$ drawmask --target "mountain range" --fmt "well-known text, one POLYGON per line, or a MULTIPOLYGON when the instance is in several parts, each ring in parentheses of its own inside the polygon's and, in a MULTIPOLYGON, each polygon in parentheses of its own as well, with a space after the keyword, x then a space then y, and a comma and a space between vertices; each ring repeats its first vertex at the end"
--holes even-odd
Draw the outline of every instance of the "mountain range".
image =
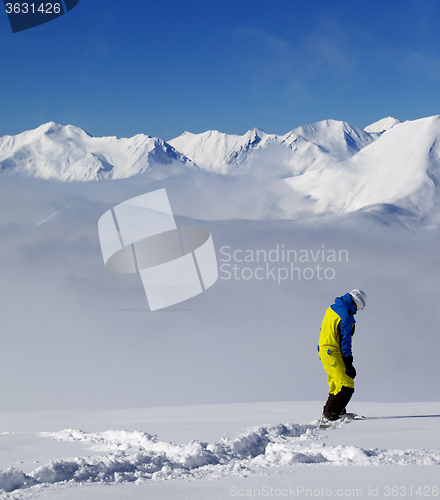
POLYGON ((198 134, 187 132, 167 142, 141 133, 131 138, 95 137, 72 125, 64 126, 52 122, 14 136, 0 137, 0 171, 2 175, 24 176, 65 181, 89 181, 130 178, 137 175, 150 176, 154 179, 166 179, 181 174, 196 176, 201 174, 231 178, 252 179, 254 183, 260 181, 263 193, 268 178, 295 193, 295 203, 303 203, 314 216, 360 211, 369 211, 379 215, 392 213, 396 216, 440 223, 439 196, 440 168, 440 115, 402 123, 390 116, 361 129, 342 121, 326 120, 296 128, 284 135, 268 134, 257 128, 250 130, 242 136, 226 134, 213 130, 198 134))
MULTIPOLYGON (((24 132, 15 136, 5 136, 0 139, 0 173, 5 174, 13 174, 65 181, 86 181, 102 179, 115 179, 128 177, 151 170, 153 165, 182 168, 197 168, 194 163, 161 139, 139 134, 130 138, 102 137, 94 137, 80 128, 71 125, 63 126, 50 121, 33 130, 24 132)), ((176 171, 166 171, 169 176, 176 171)))
MULTIPOLYGON (((26 131, 15 136, 0 137, 0 173, 67 181, 76 180, 120 179, 159 169, 163 170, 173 165, 173 173, 196 169, 227 175, 243 174, 262 166, 275 177, 291 177, 323 166, 330 159, 340 162, 346 160, 379 138, 384 131, 401 122, 388 118, 370 126, 369 131, 360 129, 345 122, 328 120, 300 127, 284 135, 267 134, 258 128, 250 130, 242 136, 226 134, 213 130, 198 134, 185 132, 180 136, 167 142, 141 133, 131 138, 94 137, 80 128, 70 125, 65 126, 52 122, 44 124, 34 130, 26 131)), ((168 170, 165 175, 172 175, 168 170)))

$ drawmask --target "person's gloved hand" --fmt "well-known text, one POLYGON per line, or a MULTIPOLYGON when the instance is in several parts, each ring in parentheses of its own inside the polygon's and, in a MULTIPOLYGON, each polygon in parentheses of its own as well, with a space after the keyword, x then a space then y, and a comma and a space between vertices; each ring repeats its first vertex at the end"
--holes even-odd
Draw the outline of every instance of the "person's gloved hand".
POLYGON ((351 356, 349 357, 343 357, 344 364, 345 366, 346 374, 350 377, 354 379, 356 376, 356 370, 353 365, 353 357, 351 356))

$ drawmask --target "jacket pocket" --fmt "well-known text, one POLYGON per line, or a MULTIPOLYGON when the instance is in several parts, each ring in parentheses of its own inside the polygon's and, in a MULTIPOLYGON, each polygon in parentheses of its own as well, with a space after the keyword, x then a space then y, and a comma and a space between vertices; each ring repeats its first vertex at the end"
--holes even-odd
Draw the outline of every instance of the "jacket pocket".
POLYGON ((337 363, 337 360, 335 356, 332 352, 331 349, 325 347, 321 347, 319 351, 319 357, 324 366, 325 365, 326 365, 334 367, 337 363))

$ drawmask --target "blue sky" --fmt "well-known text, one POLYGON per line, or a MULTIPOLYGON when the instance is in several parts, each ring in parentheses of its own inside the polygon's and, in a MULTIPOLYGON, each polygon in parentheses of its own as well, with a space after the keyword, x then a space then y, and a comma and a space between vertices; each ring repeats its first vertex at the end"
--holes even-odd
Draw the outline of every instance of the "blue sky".
POLYGON ((5 11, 0 11, 0 56, 2 69, 0 83, 0 136, 18 133, 52 120, 64 124, 74 124, 97 136, 105 135, 130 136, 143 133, 169 140, 186 130, 196 133, 214 129, 240 135, 256 126, 270 133, 283 134, 300 125, 328 118, 343 120, 361 127, 389 115, 404 120, 440 114, 440 3, 436 0, 411 1, 407 0, 316 2, 227 0, 151 1, 81 0, 71 12, 47 24, 22 33, 12 34, 5 11))

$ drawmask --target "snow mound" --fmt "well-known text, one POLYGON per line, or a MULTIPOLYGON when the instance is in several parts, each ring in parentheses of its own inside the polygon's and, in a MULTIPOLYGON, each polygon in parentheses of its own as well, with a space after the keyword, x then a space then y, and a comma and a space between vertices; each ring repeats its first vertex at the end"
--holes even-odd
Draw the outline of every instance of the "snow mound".
POLYGON ((3 491, 10 492, 19 489, 27 488, 38 484, 37 480, 25 474, 21 471, 11 468, 10 468, 5 471, 0 471, 0 490, 5 490, 3 491))
MULTIPOLYGON (((261 473, 273 466, 304 464, 355 465, 371 466, 386 465, 440 465, 440 450, 415 449, 399 450, 365 449, 351 445, 326 446, 324 440, 328 430, 321 430, 316 425, 290 424, 272 424, 246 429, 235 439, 223 438, 220 442, 206 443, 195 440, 187 444, 177 444, 161 441, 155 436, 139 431, 134 432, 113 430, 87 433, 80 430, 68 429, 57 432, 43 432, 39 435, 62 441, 79 441, 94 446, 102 455, 80 457, 51 461, 38 468, 28 475, 12 468, 0 473, 0 489, 9 492, 34 486, 58 483, 109 483, 157 481, 181 478, 186 479, 236 477, 261 473)), ((347 425, 343 421, 340 426, 347 425)))

